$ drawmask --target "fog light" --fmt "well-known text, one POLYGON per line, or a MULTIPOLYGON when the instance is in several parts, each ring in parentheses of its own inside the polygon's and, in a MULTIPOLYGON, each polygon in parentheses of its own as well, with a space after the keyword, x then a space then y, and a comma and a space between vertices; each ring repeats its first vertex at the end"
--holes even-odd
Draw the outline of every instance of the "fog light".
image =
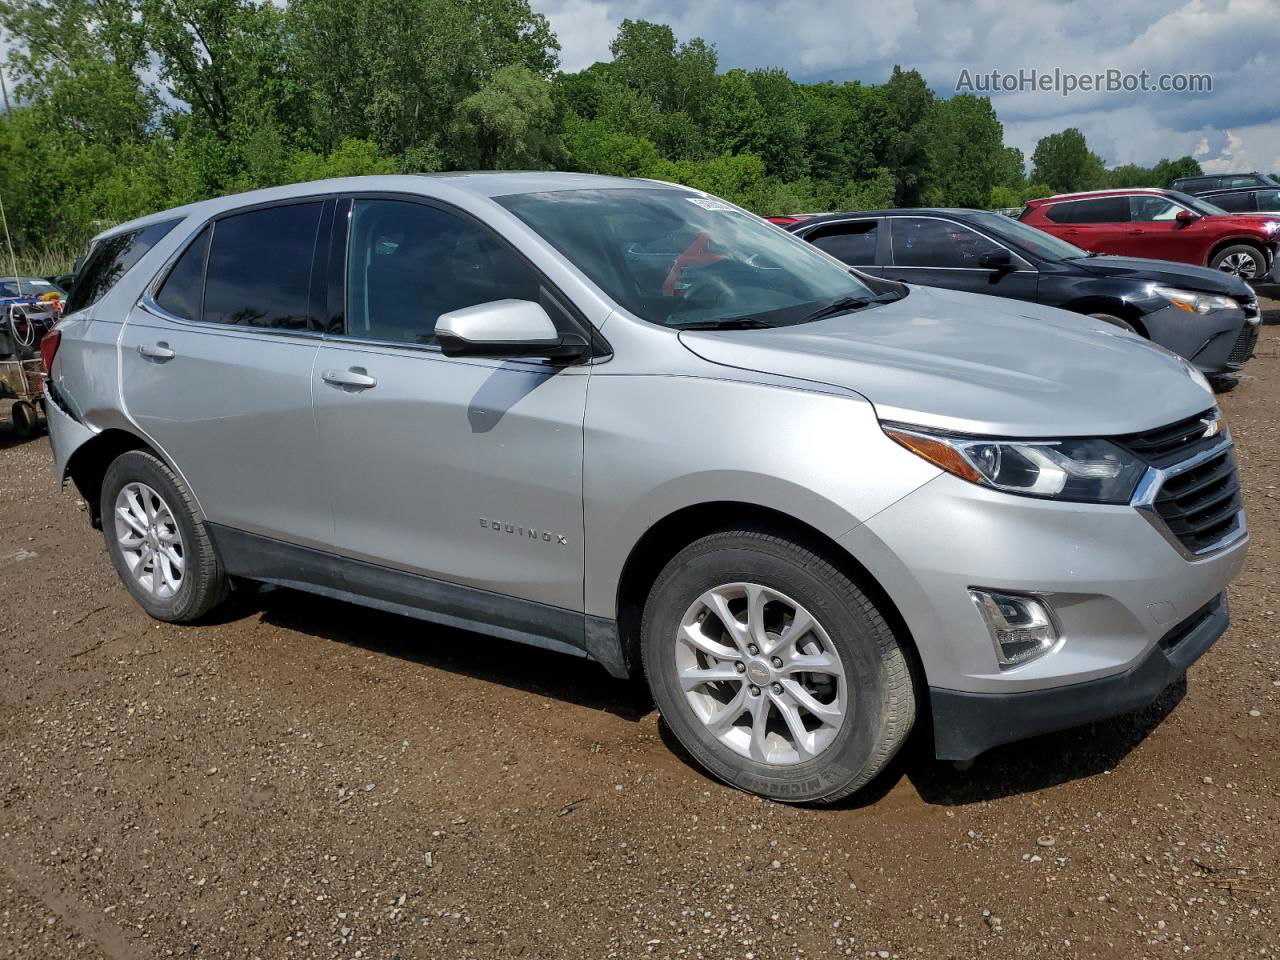
POLYGON ((1025 664, 1052 651, 1058 643, 1060 635, 1049 607, 1042 599, 1029 596, 1008 594, 979 589, 970 589, 970 595, 986 623, 994 644, 998 662, 1003 667, 1025 664))

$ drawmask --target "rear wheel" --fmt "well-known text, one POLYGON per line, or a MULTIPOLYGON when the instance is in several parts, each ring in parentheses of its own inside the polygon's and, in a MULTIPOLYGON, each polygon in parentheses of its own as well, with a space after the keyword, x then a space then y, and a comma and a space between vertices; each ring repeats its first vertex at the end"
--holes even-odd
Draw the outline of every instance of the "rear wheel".
POLYGON ((219 603, 227 593, 227 581, 203 522, 183 481, 150 451, 133 450, 121 454, 107 469, 102 488, 103 530, 113 564, 129 592, 152 617, 169 622, 183 622, 198 619, 219 603))
POLYGON ((646 674, 662 716, 688 752, 716 777, 742 789, 776 800, 833 802, 869 782, 902 746, 915 718, 915 698, 904 652, 875 604, 841 571, 810 549, 764 532, 743 530, 711 534, 681 551, 659 575, 646 604, 642 626, 642 650, 646 674))
POLYGON ((19 401, 12 404, 11 417, 15 433, 22 439, 28 439, 37 432, 39 422, 35 408, 31 403, 24 401, 19 401))
POLYGON ((1237 276, 1245 280, 1261 280, 1266 272, 1266 259, 1262 251, 1255 247, 1245 244, 1239 244, 1227 247, 1215 254, 1211 260, 1209 266, 1237 276))

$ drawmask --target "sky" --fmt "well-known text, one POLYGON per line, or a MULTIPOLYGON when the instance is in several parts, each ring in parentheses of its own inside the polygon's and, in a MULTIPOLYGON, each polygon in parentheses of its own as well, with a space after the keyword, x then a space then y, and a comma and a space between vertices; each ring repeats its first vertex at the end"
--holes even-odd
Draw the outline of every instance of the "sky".
POLYGON ((974 74, 1036 69, 1090 74, 1111 69, 1132 73, 1147 69, 1153 82, 1162 74, 1209 74, 1212 93, 1079 92, 1025 91, 991 93, 992 102, 1005 128, 1005 143, 1022 149, 1028 160, 1038 138, 1074 125, 1109 166, 1125 163, 1149 165, 1163 157, 1194 156, 1208 172, 1249 171, 1280 172, 1280 0, 894 0, 694 0, 532 0, 533 7, 547 16, 560 41, 562 68, 573 71, 609 57, 608 45, 623 17, 670 24, 679 40, 700 36, 717 47, 720 68, 784 67, 795 80, 884 82, 895 64, 919 70, 939 97, 954 94, 962 69, 974 74))

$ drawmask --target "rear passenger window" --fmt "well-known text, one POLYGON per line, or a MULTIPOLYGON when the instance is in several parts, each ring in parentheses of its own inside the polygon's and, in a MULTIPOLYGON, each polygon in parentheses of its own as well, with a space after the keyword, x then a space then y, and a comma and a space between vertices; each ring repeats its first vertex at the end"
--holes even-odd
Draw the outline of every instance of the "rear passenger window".
POLYGON ((1051 207, 1046 215, 1052 222, 1067 224, 1112 223, 1129 221, 1129 203, 1127 197, 1119 196, 1066 202, 1057 204, 1051 207))
POLYGON ((311 301, 311 274, 323 202, 315 201, 254 210, 224 218, 215 222, 208 256, 203 305, 203 321, 208 322, 271 328, 300 330, 317 328, 311 301))
POLYGON ((94 248, 76 279, 68 299, 67 313, 80 310, 95 303, 135 264, 158 242, 175 227, 179 219, 155 224, 133 231, 104 238, 94 248))
POLYGON ((176 262, 155 297, 156 305, 173 315, 182 319, 193 321, 199 321, 203 291, 205 262, 212 230, 207 225, 176 262))
POLYGON ((435 323, 442 313, 506 298, 542 302, 540 278, 510 247, 468 220, 441 209, 418 203, 390 200, 356 200, 352 221, 348 268, 347 334, 354 337, 418 344, 435 344, 435 323))
POLYGON ((1280 212, 1280 190, 1263 190, 1255 192, 1256 206, 1257 210, 1263 212, 1280 212))
POLYGON ((877 229, 877 220, 855 223, 844 223, 820 229, 813 234, 807 237, 815 246, 849 265, 876 265, 877 229))

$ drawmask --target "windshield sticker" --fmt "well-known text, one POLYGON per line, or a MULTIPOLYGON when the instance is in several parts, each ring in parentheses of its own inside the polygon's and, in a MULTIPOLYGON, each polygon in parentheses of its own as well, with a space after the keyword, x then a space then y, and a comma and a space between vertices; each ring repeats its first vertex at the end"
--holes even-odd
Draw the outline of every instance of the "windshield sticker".
POLYGON ((699 197, 686 197, 688 201, 707 210, 733 212, 735 208, 729 204, 722 201, 709 198, 699 197))

